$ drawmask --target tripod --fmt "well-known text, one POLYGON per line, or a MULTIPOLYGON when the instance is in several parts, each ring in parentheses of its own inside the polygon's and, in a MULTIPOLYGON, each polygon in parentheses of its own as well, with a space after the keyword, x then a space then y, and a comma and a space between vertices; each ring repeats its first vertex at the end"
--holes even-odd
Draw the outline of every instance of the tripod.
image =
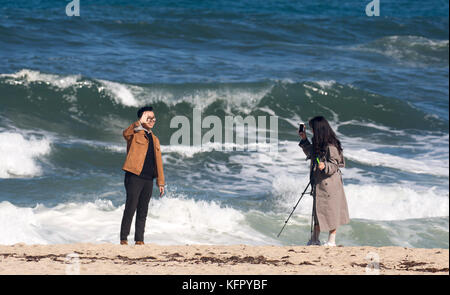
MULTIPOLYGON (((287 223, 296 209, 299 203, 305 194, 308 188, 311 184, 311 181, 309 181, 308 184, 305 189, 301 195, 299 199, 293 208, 292 212, 290 214, 284 224, 281 230, 278 234, 277 237, 279 237, 282 232, 287 224, 287 223)), ((311 195, 313 195, 313 191, 314 187, 313 185, 312 188, 310 192, 311 195)), ((312 236, 312 230, 313 232, 312 226, 312 222, 314 221, 311 221, 311 238, 312 236)), ((314 216, 314 208, 313 210, 313 218, 314 216)))
MULTIPOLYGON (((314 179, 313 172, 316 166, 316 161, 312 160, 312 166, 310 172, 310 180, 308 184, 297 202, 293 208, 293 210, 285 222, 281 230, 278 234, 277 237, 279 237, 282 232, 287 224, 287 223, 297 207, 299 203, 305 194, 309 186, 311 185, 311 190, 309 194, 313 196, 313 205, 311 223, 311 233, 310 240, 312 239, 313 235, 313 225, 315 214, 315 208, 316 204, 315 195, 315 183, 314 179)), ((316 158, 317 162, 319 162, 318 158, 316 158)), ((309 159, 311 158, 306 158, 309 159)))

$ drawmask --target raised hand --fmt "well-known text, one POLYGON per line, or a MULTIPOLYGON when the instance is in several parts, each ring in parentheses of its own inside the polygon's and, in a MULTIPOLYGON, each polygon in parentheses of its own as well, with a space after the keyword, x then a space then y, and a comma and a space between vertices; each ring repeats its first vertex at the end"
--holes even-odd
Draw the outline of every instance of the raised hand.
POLYGON ((140 119, 140 123, 143 124, 147 123, 148 121, 149 112, 144 112, 141 117, 140 119))
POLYGON ((307 137, 305 132, 299 132, 299 135, 304 141, 307 137))

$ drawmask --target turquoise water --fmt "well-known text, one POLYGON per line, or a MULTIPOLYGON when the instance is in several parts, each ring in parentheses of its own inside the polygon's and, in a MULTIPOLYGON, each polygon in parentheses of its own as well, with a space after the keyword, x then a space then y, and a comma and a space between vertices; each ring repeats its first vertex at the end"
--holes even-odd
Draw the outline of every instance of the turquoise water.
POLYGON ((381 1, 381 17, 365 16, 365 1, 299 3, 292 1, 200 1, 196 2, 138 1, 81 1, 81 17, 66 17, 64 1, 0 1, 0 97, 0 220, 4 226, 0 230, 0 244, 31 243, 116 242, 125 198, 122 165, 127 149, 121 133, 134 120, 138 106, 152 104, 157 117, 155 132, 161 140, 168 195, 161 199, 155 195, 151 200, 145 241, 163 244, 207 243, 212 244, 261 244, 302 245, 309 240, 311 197, 304 197, 280 239, 276 236, 308 181, 308 166, 298 145, 297 124, 319 113, 327 117, 343 143, 347 166, 343 171, 351 222, 338 230, 337 242, 344 245, 393 245, 430 248, 448 248, 449 169, 448 80, 449 51, 448 34, 448 2, 435 1, 381 1), (185 115, 192 121, 193 108, 202 108, 202 116, 278 116, 278 153, 274 155, 266 151, 222 151, 211 146, 170 146, 170 139, 175 130, 170 128, 170 120, 177 115, 185 115))

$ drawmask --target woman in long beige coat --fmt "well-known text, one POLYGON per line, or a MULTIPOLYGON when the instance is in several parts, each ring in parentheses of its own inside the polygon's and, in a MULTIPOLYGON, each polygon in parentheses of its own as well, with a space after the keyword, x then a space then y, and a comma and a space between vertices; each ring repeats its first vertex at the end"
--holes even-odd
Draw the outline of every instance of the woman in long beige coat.
POLYGON ((336 246, 335 241, 337 227, 350 222, 346 198, 343 186, 342 175, 340 169, 346 166, 341 145, 334 132, 325 118, 321 116, 316 116, 308 122, 313 134, 312 144, 307 138, 305 132, 298 132, 302 139, 299 145, 303 150, 307 157, 311 159, 311 172, 310 176, 313 189, 313 194, 314 200, 313 205, 314 227, 314 233, 307 245, 320 245, 319 235, 321 231, 329 231, 328 241, 323 245, 328 246, 336 246))

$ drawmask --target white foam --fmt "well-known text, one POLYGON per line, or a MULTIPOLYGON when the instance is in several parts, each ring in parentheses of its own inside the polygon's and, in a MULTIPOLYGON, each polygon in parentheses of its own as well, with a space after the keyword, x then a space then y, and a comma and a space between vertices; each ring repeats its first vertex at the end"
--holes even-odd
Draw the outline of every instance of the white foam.
POLYGON ((80 78, 80 75, 74 75, 64 76, 49 74, 45 74, 38 71, 31 70, 27 69, 23 69, 13 74, 0 74, 0 77, 12 78, 12 80, 9 80, 9 83, 20 84, 28 85, 29 83, 36 82, 40 82, 60 88, 64 89, 69 87, 75 85, 80 78))
POLYGON ((143 90, 137 86, 129 86, 119 83, 109 81, 105 80, 97 80, 104 86, 99 88, 99 91, 105 90, 109 95, 113 97, 114 101, 119 104, 126 106, 137 107, 143 104, 142 102, 138 101, 132 91, 138 92, 143 90))
POLYGON ((197 107, 201 109, 205 108, 218 100, 223 100, 226 104, 225 112, 232 114, 231 108, 234 106, 239 106, 239 110, 245 114, 249 114, 258 103, 272 88, 272 86, 257 89, 224 88, 209 90, 202 90, 187 96, 182 97, 181 100, 189 102, 197 107))
MULTIPOLYGON (((224 87, 186 91, 177 97, 173 92, 160 88, 146 88, 135 85, 128 84, 99 79, 93 79, 102 85, 98 89, 99 92, 104 91, 111 97, 115 103, 130 107, 138 107, 143 105, 162 101, 166 104, 173 105, 183 102, 187 102, 198 108, 202 109, 219 100, 224 101, 226 105, 225 112, 230 113, 233 106, 239 106, 241 112, 250 113, 260 100, 272 89, 273 85, 268 85, 257 89, 244 87, 224 87)), ((23 69, 15 73, 9 74, 0 74, 0 76, 8 79, 5 81, 11 84, 28 85, 29 83, 36 82, 45 83, 63 89, 70 87, 74 87, 93 86, 92 82, 88 80, 81 80, 81 75, 66 75, 68 76, 42 73, 38 71, 27 69, 23 69)), ((64 98, 72 103, 76 103, 76 97, 69 95, 65 95, 64 98)))
POLYGON ((346 185, 345 189, 348 199, 348 204, 351 217, 356 218, 378 220, 399 220, 419 218, 440 217, 449 216, 449 195, 444 195, 433 189, 422 191, 418 191, 412 188, 413 186, 402 184, 392 184, 388 185, 346 185))
POLYGON ((33 136, 26 138, 20 133, 7 131, 7 132, 0 132, 0 178, 23 177, 30 177, 42 175, 42 169, 38 162, 38 157, 49 154, 51 150, 50 144, 51 144, 50 140, 46 137, 39 139, 33 136))
POLYGON ((330 88, 337 83, 336 82, 335 80, 321 80, 317 81, 313 81, 321 87, 324 88, 330 88))
MULTIPOLYGON (((304 175, 298 178, 293 175, 289 175, 285 173, 275 177, 272 183, 272 192, 274 200, 274 209, 280 212, 286 212, 293 209, 293 207, 297 202, 301 196, 307 185, 309 181, 309 175, 304 175)), ((310 185, 298 206, 296 210, 296 215, 310 216, 312 211, 312 197, 310 194, 311 188, 310 185)))
POLYGON ((408 36, 399 36, 395 35, 393 36, 387 36, 376 40, 367 44, 355 46, 353 49, 378 53, 399 60, 411 62, 443 62, 442 58, 433 55, 433 53, 445 50, 448 52, 449 40, 434 40, 419 36, 410 35, 408 36))
MULTIPOLYGON (((324 89, 327 89, 322 87, 322 85, 318 84, 319 87, 323 88, 323 89, 320 89, 311 85, 304 84, 304 87, 311 90, 315 92, 317 92, 321 95, 326 95, 330 94, 328 92, 323 90, 324 89)), ((306 90, 305 92, 307 96, 311 99, 311 94, 306 90)))
MULTIPOLYGON (((62 89, 73 87, 91 86, 94 84, 90 81, 81 81, 81 75, 66 75, 68 76, 40 73, 42 72, 27 69, 23 69, 13 74, 0 74, 0 77, 10 78, 5 81, 11 84, 27 85, 27 87, 30 83, 37 82, 44 83, 62 89)), ((98 79, 96 81, 100 83, 99 91, 104 91, 110 95, 113 98, 114 102, 126 106, 138 107, 144 103, 138 100, 135 96, 139 95, 143 92, 142 88, 138 86, 128 85, 110 81, 98 79)), ((69 102, 74 103, 77 101, 76 97, 67 94, 63 96, 69 102)), ((72 111, 77 111, 74 105, 72 111)))
POLYGON ((345 157, 353 161, 373 166, 381 166, 388 167, 412 173, 423 174, 427 174, 441 176, 449 176, 449 161, 442 159, 425 159, 419 160, 406 158, 378 152, 372 151, 365 149, 347 149, 345 157))
POLYGON ((227 143, 210 142, 200 145, 161 145, 161 149, 162 153, 176 153, 186 158, 191 158, 200 153, 215 151, 221 151, 225 152, 232 151, 261 151, 270 149, 270 143, 255 143, 245 144, 227 143))
POLYGON ((86 145, 92 147, 96 149, 105 150, 118 153, 122 153, 126 152, 126 145, 125 141, 122 145, 110 142, 106 142, 93 140, 89 140, 77 138, 71 138, 69 139, 65 139, 63 140, 59 139, 55 139, 55 141, 73 144, 79 144, 86 145))
POLYGON ((126 153, 126 146, 121 146, 113 144, 109 144, 111 145, 107 145, 106 148, 107 149, 114 152, 119 153, 126 153))
POLYGON ((32 208, 25 208, 17 207, 8 202, 5 201, 0 203, 0 222, 2 226, 0 230, 0 244, 13 244, 21 242, 32 244, 47 244, 46 238, 41 236, 41 233, 37 232, 37 229, 41 226, 34 213, 32 208))
POLYGON ((332 127, 336 130, 338 126, 349 124, 355 124, 380 130, 380 131, 387 132, 400 136, 410 136, 414 139, 409 142, 401 145, 384 144, 373 142, 356 137, 347 137, 342 135, 336 131, 338 137, 342 139, 341 141, 344 148, 344 158, 360 163, 371 166, 378 166, 387 167, 411 173, 420 174, 449 177, 449 155, 448 144, 449 134, 435 135, 437 134, 414 135, 408 134, 401 130, 396 130, 380 125, 376 125, 369 123, 362 123, 351 121, 338 123, 332 127), (402 155, 406 155, 408 150, 412 151, 409 158, 404 156, 400 156, 387 152, 379 152, 384 149, 391 150, 402 149, 402 155))
POLYGON ((368 122, 363 122, 355 120, 351 120, 347 121, 337 122, 332 122, 335 124, 336 128, 335 129, 337 134, 337 128, 341 126, 350 125, 355 125, 376 129, 385 132, 387 132, 399 135, 405 135, 405 132, 402 130, 397 130, 380 124, 376 124, 368 122))
POLYGON ((139 99, 148 103, 163 102, 169 106, 173 106, 182 102, 186 102, 200 109, 204 109, 218 100, 225 102, 225 107, 224 111, 228 114, 232 114, 232 107, 239 106, 239 111, 245 114, 250 113, 262 98, 272 89, 273 85, 261 87, 257 89, 251 88, 241 87, 234 85, 236 86, 230 87, 225 86, 218 88, 191 90, 187 90, 180 95, 161 89, 147 89, 139 92, 139 99))
MULTIPOLYGON (((384 185, 378 184, 348 184, 344 186, 349 210, 350 218, 356 218, 370 220, 399 220, 434 217, 444 217, 449 216, 449 195, 435 189, 420 190, 412 184, 400 183, 402 184, 388 184, 384 185)), ((274 180, 273 185, 273 192, 276 206, 281 210, 291 209, 293 205, 297 202, 307 183, 306 179, 302 180, 286 175, 281 175, 274 180)), ((312 203, 312 196, 306 195, 302 200, 296 212, 301 215, 307 217, 311 215, 312 203)))
POLYGON ((161 243, 166 244, 177 244, 181 242, 192 244, 236 244, 240 243, 253 244, 270 244, 271 240, 254 230, 246 224, 244 214, 238 210, 228 207, 223 207, 219 203, 212 201, 203 201, 184 198, 166 197, 154 202, 150 209, 150 218, 149 222, 153 225, 151 231, 151 235, 161 243))
MULTIPOLYGON (((0 202, 0 221, 3 225, 0 229, 0 244, 12 244, 20 242, 28 243, 51 244, 81 242, 102 243, 106 242, 118 243, 119 239, 120 225, 124 206, 114 207, 110 200, 100 199, 94 202, 80 203, 64 203, 50 208, 40 205, 33 208, 25 208, 17 207, 8 202, 0 202)), ((169 192, 168 196, 161 198, 154 196, 151 200, 147 219, 145 237, 146 242, 166 245, 193 244, 238 244, 242 243, 258 245, 278 243, 251 228, 246 222, 244 214, 236 209, 222 206, 218 203, 211 201, 197 201, 180 196, 176 197, 169 192)), ((130 233, 129 240, 133 240, 134 232, 134 220, 130 233)))
POLYGON ((388 36, 384 38, 381 39, 386 40, 387 43, 397 44, 395 43, 399 42, 406 43, 410 46, 413 47, 419 45, 427 46, 433 49, 435 49, 448 48, 449 44, 449 40, 434 40, 426 38, 422 36, 416 36, 412 35, 404 36, 399 36, 395 35, 393 36, 388 36))
MULTIPOLYGON (((123 207, 115 208, 110 200, 103 200, 99 199, 94 202, 78 203, 65 203, 49 208, 42 205, 39 205, 32 209, 33 216, 37 223, 34 234, 43 238, 46 244, 72 243, 79 242, 91 242, 95 243, 108 242, 117 242, 118 238, 118 231, 120 227, 121 215, 123 207)), ((18 227, 17 231, 21 231, 18 227)))

